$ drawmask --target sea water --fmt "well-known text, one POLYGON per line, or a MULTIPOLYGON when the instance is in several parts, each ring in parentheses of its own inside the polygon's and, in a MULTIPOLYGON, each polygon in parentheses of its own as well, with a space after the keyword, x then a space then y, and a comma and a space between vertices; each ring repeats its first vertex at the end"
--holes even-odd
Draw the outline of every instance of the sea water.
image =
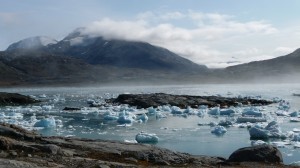
MULTIPOLYGON (((43 101, 35 106, 41 106, 41 109, 31 112, 22 109, 16 112, 24 114, 22 120, 27 121, 34 115, 38 120, 46 116, 53 116, 57 121, 61 121, 61 125, 51 128, 37 129, 41 134, 47 136, 57 135, 62 136, 73 136, 86 138, 112 140, 131 142, 135 141, 135 135, 142 131, 150 133, 154 133, 159 137, 159 141, 154 145, 176 151, 185 152, 196 155, 220 156, 226 158, 234 151, 239 148, 244 147, 251 146, 251 141, 247 128, 232 127, 226 128, 227 132, 222 135, 216 135, 211 133, 212 128, 208 125, 198 126, 198 123, 218 122, 226 117, 214 117, 207 115, 203 117, 198 117, 197 115, 179 116, 169 114, 166 118, 158 119, 154 116, 150 116, 147 122, 135 122, 130 126, 117 124, 116 121, 108 121, 104 120, 99 108, 88 108, 87 100, 96 100, 103 101, 108 98, 116 97, 120 94, 125 93, 160 93, 208 96, 213 95, 218 95, 227 97, 246 96, 250 96, 258 98, 271 99, 275 97, 289 102, 291 106, 289 112, 300 111, 300 97, 293 96, 293 93, 300 93, 300 84, 239 84, 210 84, 208 85, 185 85, 151 86, 115 86, 107 87, 103 86, 95 87, 54 87, 32 88, 2 88, 0 91, 7 92, 14 92, 32 96, 43 101), (65 107, 77 107, 83 109, 79 112, 65 112, 61 109, 65 107)), ((286 145, 280 149, 283 155, 284 161, 286 164, 300 160, 300 148, 295 148, 291 145, 286 145)), ((291 131, 295 128, 300 129, 300 123, 289 121, 289 117, 279 117, 275 115, 271 115, 279 124, 283 132, 291 131)), ((274 113, 277 108, 277 103, 263 108, 267 113, 274 113)), ((22 125, 22 121, 14 123, 22 125)), ((2 108, 1 111, 7 110, 7 108, 2 108)), ((33 109, 37 107, 29 106, 33 109)))

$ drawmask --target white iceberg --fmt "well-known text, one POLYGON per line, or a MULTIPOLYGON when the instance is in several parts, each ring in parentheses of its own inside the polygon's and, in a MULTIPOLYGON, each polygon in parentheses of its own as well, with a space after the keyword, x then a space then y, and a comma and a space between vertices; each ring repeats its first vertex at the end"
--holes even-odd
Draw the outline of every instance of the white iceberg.
POLYGON ((251 140, 251 145, 254 146, 263 145, 264 144, 268 144, 264 141, 260 140, 253 140, 252 142, 251 140))
POLYGON ((242 114, 244 116, 249 116, 262 117, 262 113, 260 112, 258 108, 254 107, 249 107, 251 108, 245 108, 242 114))
POLYGON ((45 128, 56 127, 56 123, 54 117, 48 117, 50 118, 45 118, 38 121, 34 124, 34 127, 43 127, 45 128))
POLYGON ((263 127, 259 125, 255 125, 255 126, 250 128, 249 130, 250 138, 255 139, 260 139, 277 138, 286 138, 286 134, 285 136, 281 131, 279 126, 276 121, 271 121, 264 129, 263 127))
POLYGON ((176 106, 172 106, 171 109, 171 113, 174 114, 183 114, 183 113, 180 108, 176 106))
POLYGON ((156 134, 151 134, 143 132, 141 132, 137 134, 135 138, 135 140, 139 143, 157 143, 159 139, 157 135, 156 137, 156 134))
POLYGON ((218 135, 222 135, 226 133, 227 131, 227 129, 225 127, 221 126, 215 126, 211 131, 211 133, 218 135))

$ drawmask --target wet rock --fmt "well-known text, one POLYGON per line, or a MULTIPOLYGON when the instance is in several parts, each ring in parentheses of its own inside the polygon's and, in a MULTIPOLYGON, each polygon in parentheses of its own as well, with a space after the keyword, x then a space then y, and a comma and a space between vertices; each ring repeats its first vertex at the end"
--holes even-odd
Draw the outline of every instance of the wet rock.
POLYGON ((185 108, 189 106, 195 108, 196 108, 200 105, 205 105, 209 107, 214 107, 220 105, 220 107, 224 107, 237 106, 241 104, 248 105, 267 105, 273 103, 272 101, 258 99, 244 98, 233 98, 217 96, 201 96, 179 95, 174 95, 162 93, 155 93, 151 94, 122 94, 115 98, 106 100, 107 103, 126 104, 133 106, 137 106, 137 108, 141 108, 156 107, 168 104, 172 106, 177 106, 181 108, 185 108))
POLYGON ((26 105, 41 102, 38 100, 36 100, 32 98, 29 96, 22 95, 17 93, 12 93, 0 92, 0 106, 11 106, 26 105))
POLYGON ((282 155, 280 151, 277 148, 270 145, 259 145, 257 146, 251 147, 247 147, 239 149, 231 154, 228 160, 228 162, 259 162, 278 163, 282 163, 283 161, 282 155))
POLYGON ((78 111, 82 109, 75 107, 64 107, 64 109, 62 110, 67 111, 78 111))

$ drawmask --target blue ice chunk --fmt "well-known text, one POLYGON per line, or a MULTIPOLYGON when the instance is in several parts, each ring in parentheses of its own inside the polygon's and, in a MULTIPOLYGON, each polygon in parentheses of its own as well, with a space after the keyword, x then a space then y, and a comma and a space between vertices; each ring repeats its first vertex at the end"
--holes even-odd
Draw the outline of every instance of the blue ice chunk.
POLYGON ((227 129, 225 127, 221 126, 218 126, 214 127, 211 131, 211 133, 218 135, 222 135, 226 133, 227 131, 227 129))
POLYGON ((54 117, 48 117, 50 118, 46 118, 39 120, 41 121, 37 121, 34 125, 34 127, 46 127, 44 128, 56 127, 56 125, 54 117))
POLYGON ((139 143, 157 143, 159 139, 157 135, 156 137, 156 134, 151 134, 143 132, 141 132, 137 134, 135 138, 135 140, 139 143))

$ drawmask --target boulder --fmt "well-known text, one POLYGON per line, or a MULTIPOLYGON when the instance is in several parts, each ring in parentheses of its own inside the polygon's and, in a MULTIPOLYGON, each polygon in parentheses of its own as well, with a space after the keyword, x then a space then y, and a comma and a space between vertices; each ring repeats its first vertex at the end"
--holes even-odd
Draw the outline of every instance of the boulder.
POLYGON ((259 146, 247 147, 239 149, 232 153, 227 161, 230 162, 259 162, 278 163, 282 163, 283 161, 282 155, 280 151, 275 147, 270 145, 257 145, 259 146))

